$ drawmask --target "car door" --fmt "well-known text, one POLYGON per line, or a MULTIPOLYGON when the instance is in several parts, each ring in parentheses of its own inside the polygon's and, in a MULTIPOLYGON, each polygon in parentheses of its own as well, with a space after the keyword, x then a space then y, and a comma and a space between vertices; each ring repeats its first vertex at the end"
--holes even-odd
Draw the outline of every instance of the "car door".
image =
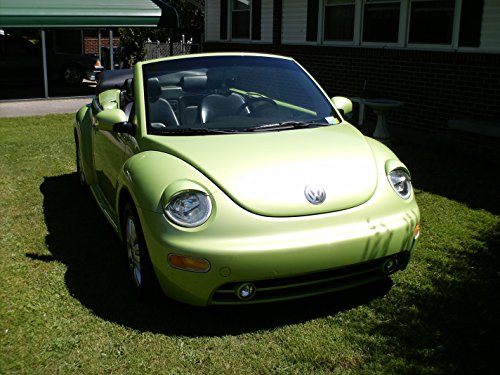
MULTIPOLYGON (((125 155, 125 142, 128 135, 111 131, 105 130, 99 124, 94 115, 94 123, 92 140, 94 155, 94 168, 97 179, 98 191, 96 193, 99 202, 111 217, 114 221, 116 219, 115 214, 115 207, 118 177, 124 161, 125 155)), ((96 105, 94 103, 94 111, 96 105)))

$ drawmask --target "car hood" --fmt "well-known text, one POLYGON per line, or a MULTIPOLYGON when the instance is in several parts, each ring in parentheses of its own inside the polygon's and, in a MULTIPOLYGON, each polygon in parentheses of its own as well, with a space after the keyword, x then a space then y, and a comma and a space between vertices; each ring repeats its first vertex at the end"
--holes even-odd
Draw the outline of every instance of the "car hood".
POLYGON ((377 183, 377 170, 373 153, 364 136, 351 126, 343 124, 329 127, 260 133, 175 137, 155 137, 155 148, 171 153, 191 164, 208 177, 236 203, 247 210, 256 214, 267 216, 299 216, 324 213, 347 209, 363 204, 374 194, 377 183), (307 186, 323 189, 326 194, 324 202, 317 204, 310 203, 306 197, 305 191, 307 186))

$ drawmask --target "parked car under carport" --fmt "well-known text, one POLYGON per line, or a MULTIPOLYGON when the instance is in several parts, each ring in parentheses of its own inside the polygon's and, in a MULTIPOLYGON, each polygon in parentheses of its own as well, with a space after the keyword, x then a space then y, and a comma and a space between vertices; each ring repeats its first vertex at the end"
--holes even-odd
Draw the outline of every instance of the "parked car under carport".
MULTIPOLYGON (((37 46, 27 39, 9 35, 0 35, 0 84, 6 85, 11 84, 24 84, 43 83, 43 67, 42 50, 37 46)), ((74 85, 79 84, 85 79, 92 81, 96 79, 96 74, 104 70, 98 58, 84 55, 63 53, 57 53, 48 51, 47 55, 48 75, 49 80, 59 80, 65 84, 74 85)))

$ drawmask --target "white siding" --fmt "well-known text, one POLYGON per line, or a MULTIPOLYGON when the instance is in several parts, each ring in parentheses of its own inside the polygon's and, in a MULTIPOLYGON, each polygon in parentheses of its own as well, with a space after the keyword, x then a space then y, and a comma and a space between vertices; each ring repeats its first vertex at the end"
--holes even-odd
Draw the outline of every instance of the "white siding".
POLYGON ((274 0, 262 0, 261 16, 261 36, 262 42, 272 42, 273 34, 273 6, 274 0))
POLYGON ((205 41, 220 41, 220 0, 207 0, 205 3, 205 41))
POLYGON ((307 21, 307 1, 299 0, 283 0, 282 37, 282 43, 306 43, 307 21))
POLYGON ((481 32, 481 40, 480 49, 485 50, 500 51, 500 0, 485 0, 484 4, 483 13, 482 27, 481 32))

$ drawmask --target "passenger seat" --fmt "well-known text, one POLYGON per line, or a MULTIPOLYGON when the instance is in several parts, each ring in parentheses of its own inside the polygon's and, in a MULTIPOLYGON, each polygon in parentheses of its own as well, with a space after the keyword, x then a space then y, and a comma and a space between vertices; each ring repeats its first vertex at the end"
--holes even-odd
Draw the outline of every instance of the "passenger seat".
POLYGON ((151 127, 159 129, 167 127, 179 126, 179 122, 169 102, 161 97, 162 90, 158 78, 148 78, 148 86, 147 86, 149 102, 149 120, 151 127))

